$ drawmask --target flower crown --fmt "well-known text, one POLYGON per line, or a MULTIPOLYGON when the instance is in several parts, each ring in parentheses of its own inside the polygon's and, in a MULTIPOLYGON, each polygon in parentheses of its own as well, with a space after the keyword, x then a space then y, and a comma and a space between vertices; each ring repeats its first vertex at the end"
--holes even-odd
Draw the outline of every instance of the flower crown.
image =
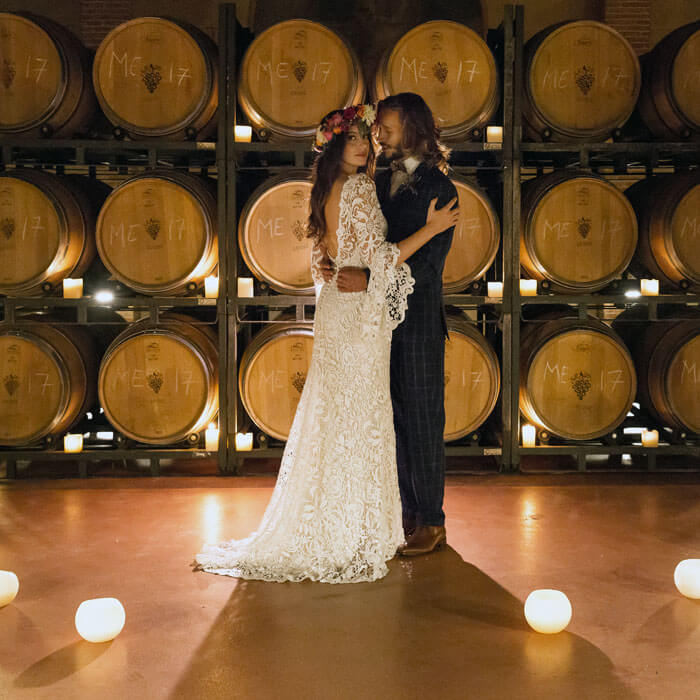
POLYGON ((376 118, 376 108, 370 104, 359 104, 341 110, 337 110, 333 112, 321 122, 316 132, 314 148, 317 152, 323 151, 326 145, 331 142, 334 137, 340 133, 347 132, 352 125, 356 124, 361 137, 369 137, 370 129, 376 118))

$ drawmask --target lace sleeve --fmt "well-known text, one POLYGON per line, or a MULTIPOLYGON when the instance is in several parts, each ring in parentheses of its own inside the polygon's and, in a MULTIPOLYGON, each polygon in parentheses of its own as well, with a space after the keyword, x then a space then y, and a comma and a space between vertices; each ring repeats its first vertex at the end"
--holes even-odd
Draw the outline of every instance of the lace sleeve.
POLYGON ((349 203, 348 210, 349 224, 359 250, 362 262, 370 271, 370 277, 367 293, 365 332, 375 335, 383 316, 387 317, 389 329, 392 330, 404 320, 408 302, 408 295, 413 292, 414 283, 409 266, 405 263, 396 265, 400 252, 397 246, 386 241, 386 225, 377 196, 374 182, 368 176, 361 174, 349 186, 349 203))
POLYGON ((321 270, 320 265, 323 258, 323 252, 320 246, 316 243, 312 246, 311 257, 311 273, 313 282, 317 289, 324 284, 324 279, 321 270))

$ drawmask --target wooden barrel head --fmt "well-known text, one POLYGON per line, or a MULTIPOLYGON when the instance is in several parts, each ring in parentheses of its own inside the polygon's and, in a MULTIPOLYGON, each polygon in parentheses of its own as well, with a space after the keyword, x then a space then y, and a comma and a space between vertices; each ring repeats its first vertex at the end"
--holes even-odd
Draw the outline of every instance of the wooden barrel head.
POLYGON ((445 293, 456 293, 462 291, 473 281, 481 277, 491 265, 497 253, 500 240, 500 225, 494 209, 487 196, 478 189, 458 180, 453 180, 459 196, 460 219, 455 229, 452 244, 446 259, 442 279, 445 293))
POLYGON ((28 18, 8 13, 0 13, 0 130, 22 130, 40 122, 50 114, 61 100, 66 88, 63 61, 56 44, 46 31, 28 18))
POLYGON ((544 192, 524 219, 524 228, 521 244, 523 266, 537 278, 550 280, 564 291, 595 291, 619 276, 627 267, 634 254, 637 242, 637 221, 634 209, 621 191, 601 178, 587 177, 573 177, 553 186, 544 192))
POLYGON ((65 242, 66 230, 66 221, 60 209, 48 192, 25 180, 12 177, 1 177, 0 182, 0 292, 7 293, 19 288, 31 287, 35 281, 40 281, 59 253, 59 247, 65 242))
POLYGON ((309 204, 312 185, 308 179, 293 178, 277 179, 273 182, 266 183, 251 196, 239 220, 239 248, 247 265, 257 278, 268 283, 276 291, 289 294, 307 294, 313 291, 310 263, 313 240, 307 237, 307 222, 309 214, 309 204))
POLYGON ((242 358, 239 376, 239 390, 243 404, 249 416, 263 432, 280 440, 287 440, 308 373, 313 349, 313 331, 310 326, 301 324, 286 324, 278 328, 266 329, 256 337, 242 358))
POLYGON ((113 29, 101 43, 96 54, 93 69, 93 80, 98 99, 107 117, 115 124, 144 135, 158 136, 171 134, 185 128, 207 106, 214 88, 213 66, 200 45, 188 31, 174 22, 156 17, 145 17, 126 22, 113 29))
MULTIPOLYGON (((215 222, 211 220, 211 213, 193 190, 165 177, 144 177, 140 176, 121 185, 110 194, 102 208, 98 219, 96 235, 99 254, 106 267, 124 284, 145 293, 167 292, 185 286, 206 260, 212 248, 215 222)), ((205 276, 211 270, 204 269, 205 276)))
POLYGON ((0 444, 11 445, 25 444, 48 433, 59 418, 67 404, 69 390, 66 371, 59 355, 43 340, 28 333, 20 335, 3 333, 0 337, 0 431, 0 444))
POLYGON ((526 79, 528 94, 540 119, 565 136, 576 138, 607 136, 611 131, 625 123, 634 109, 640 89, 640 69, 637 57, 630 45, 617 31, 602 23, 591 21, 579 21, 568 23, 553 30, 541 42, 531 58, 526 79))
POLYGON ((463 136, 470 129, 486 123, 497 106, 498 96, 498 77, 494 57, 484 40, 472 29, 452 21, 438 20, 419 25, 402 36, 382 63, 375 81, 375 90, 379 99, 402 92, 413 92, 421 95, 432 111, 444 138, 463 136))
POLYGON ((523 368, 526 373, 525 387, 531 410, 523 410, 531 420, 557 435, 573 439, 587 439, 601 436, 615 428, 626 416, 636 393, 636 377, 629 353, 617 340, 599 332, 588 329, 576 329, 559 333, 545 342, 534 355, 529 366, 523 368))
POLYGON ((321 24, 301 19, 282 22, 269 28, 256 38, 246 52, 240 71, 239 102, 253 125, 270 130, 274 134, 290 138, 305 138, 313 135, 321 119, 332 110, 348 106, 360 100, 364 91, 364 85, 358 62, 351 48, 336 34, 321 24))
POLYGON ((178 441, 196 428, 207 406, 212 379, 205 360, 196 347, 185 339, 167 330, 141 333, 124 339, 109 350, 99 372, 99 389, 100 401, 107 417, 116 428, 128 436, 147 443, 162 444, 178 441))
POLYGON ((445 346, 445 422, 444 437, 446 441, 455 440, 479 428, 493 410, 498 397, 500 385, 500 372, 497 358, 493 350, 483 336, 475 329, 456 326, 448 318, 449 338, 445 346))
POLYGON ((697 335, 681 346, 673 356, 670 362, 666 373, 665 384, 666 399, 671 410, 682 424, 695 433, 700 433, 700 335, 697 335))
POLYGON ((700 285, 700 183, 688 189, 677 204, 671 218, 670 234, 672 245, 669 254, 678 269, 684 277, 700 285))
POLYGON ((696 131, 700 131, 700 29, 684 41, 675 58, 671 71, 671 87, 674 101, 686 120, 696 131))

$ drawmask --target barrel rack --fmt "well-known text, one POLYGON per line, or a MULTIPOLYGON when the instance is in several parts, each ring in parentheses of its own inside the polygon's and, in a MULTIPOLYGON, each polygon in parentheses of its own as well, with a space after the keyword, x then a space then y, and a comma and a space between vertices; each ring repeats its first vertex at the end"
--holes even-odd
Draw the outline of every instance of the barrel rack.
MULTIPOLYGON (((526 469, 523 460, 535 455, 555 456, 585 471, 595 457, 607 459, 606 469, 625 469, 630 458, 641 460, 648 470, 674 468, 658 462, 657 457, 687 458, 683 468, 700 469, 700 436, 681 435, 649 422, 647 415, 631 415, 615 432, 599 440, 525 447, 520 444, 520 415, 518 399, 520 327, 526 305, 569 304, 581 316, 604 307, 621 308, 634 304, 645 304, 652 323, 661 304, 700 305, 700 294, 678 294, 630 299, 624 296, 624 278, 613 291, 579 296, 552 294, 541 284, 536 297, 520 297, 519 278, 520 181, 548 169, 574 167, 613 175, 654 173, 658 168, 688 169, 700 163, 700 143, 529 143, 522 140, 521 105, 523 84, 523 5, 505 5, 503 22, 490 42, 501 71, 502 101, 494 120, 503 127, 503 144, 494 146, 479 140, 454 144, 451 162, 454 173, 481 183, 500 200, 502 246, 486 277, 503 282, 503 298, 485 297, 484 284, 476 283, 464 293, 445 295, 445 303, 471 312, 484 328, 496 313, 500 330, 501 389, 496 430, 479 431, 445 447, 448 457, 490 458, 499 471, 526 469), (625 437, 624 428, 647 420, 647 427, 658 427, 662 441, 658 448, 644 448, 625 437)), ((276 294, 256 281, 255 297, 237 297, 238 275, 244 268, 237 249, 237 184, 247 171, 265 171, 272 174, 310 166, 312 155, 306 142, 235 143, 238 28, 234 4, 219 5, 219 97, 217 142, 19 139, 0 136, 0 168, 33 167, 100 177, 129 174, 157 166, 186 168, 217 177, 219 248, 219 297, 215 300, 201 296, 148 297, 117 289, 110 309, 139 312, 157 321, 161 312, 204 307, 203 323, 217 324, 220 365, 219 450, 211 453, 198 444, 171 449, 114 443, 88 446, 79 455, 67 454, 48 443, 35 448, 0 448, 0 462, 5 461, 9 479, 21 476, 23 466, 33 460, 77 461, 79 476, 89 476, 88 464, 100 461, 145 460, 148 475, 160 474, 160 461, 181 458, 216 458, 221 474, 236 474, 245 459, 280 458, 284 446, 258 433, 253 450, 237 452, 235 434, 253 427, 241 406, 237 384, 239 349, 250 338, 252 326, 271 310, 292 307, 298 321, 311 320, 315 297, 276 294)), ((100 323, 91 318, 91 310, 99 306, 92 297, 73 300, 54 297, 0 298, 0 319, 13 320, 17 308, 73 309, 77 324, 100 323)), ((75 430, 87 432, 96 428, 82 423, 75 430)))

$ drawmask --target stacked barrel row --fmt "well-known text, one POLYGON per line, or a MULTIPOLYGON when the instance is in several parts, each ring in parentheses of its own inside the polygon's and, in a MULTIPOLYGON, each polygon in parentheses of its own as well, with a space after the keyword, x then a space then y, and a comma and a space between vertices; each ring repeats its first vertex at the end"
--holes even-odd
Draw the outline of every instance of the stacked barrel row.
POLYGON ((79 327, 47 316, 27 314, 13 323, 0 323, 0 445, 28 445, 59 438, 99 404, 108 420, 120 434, 134 441, 156 445, 167 445, 187 440, 195 442, 218 411, 218 363, 216 338, 210 330, 189 317, 168 313, 157 327, 146 320, 132 324, 109 343, 90 327, 79 327))

